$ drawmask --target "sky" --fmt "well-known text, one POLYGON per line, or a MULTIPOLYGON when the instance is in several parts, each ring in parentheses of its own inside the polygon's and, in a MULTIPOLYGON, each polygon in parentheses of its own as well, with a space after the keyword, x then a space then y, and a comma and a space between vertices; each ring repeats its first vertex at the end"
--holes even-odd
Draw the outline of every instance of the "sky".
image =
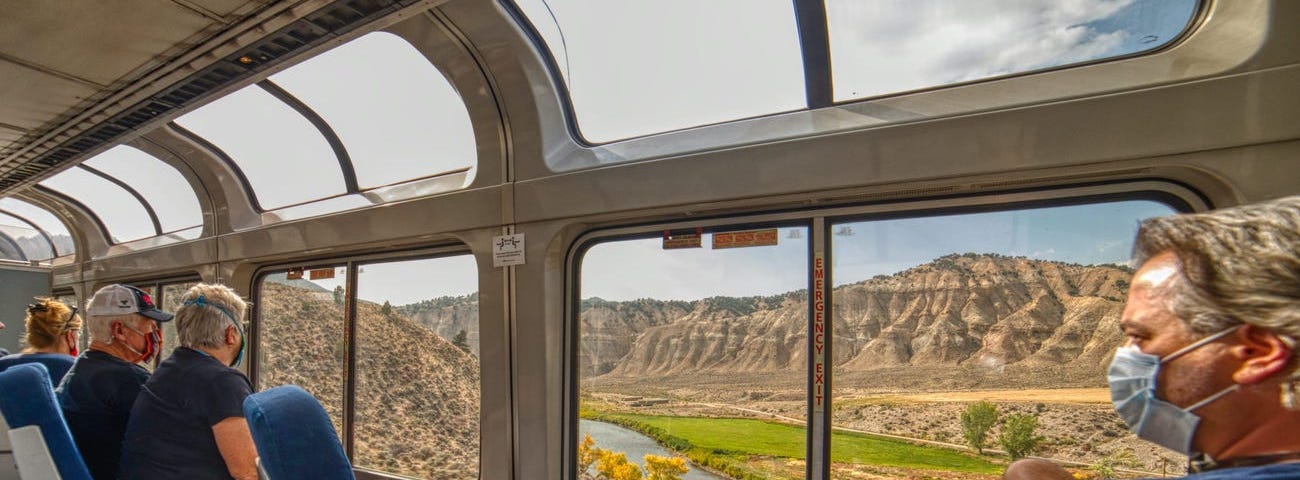
MULTIPOLYGON (((1149 201, 1127 201, 1110 203, 1001 212, 838 223, 832 228, 832 280, 834 285, 853 283, 879 275, 892 274, 952 253, 990 253, 1083 264, 1127 264, 1139 219, 1173 213, 1169 206, 1149 201)), ((593 246, 582 260, 581 297, 626 300, 641 298, 692 300, 714 296, 772 295, 807 288, 808 236, 805 228, 782 228, 777 246, 711 250, 709 236, 703 240, 704 249, 663 250, 661 238, 613 241, 593 246), (793 230, 800 230, 798 238, 791 238, 793 230)))
MULTIPOLYGON (((476 292, 478 288, 477 266, 469 254, 435 258, 365 264, 359 266, 358 287, 358 298, 376 303, 388 302, 394 305, 404 305, 446 296, 461 296, 476 292)), ((337 266, 334 278, 311 281, 329 291, 346 283, 346 268, 337 266)))
MULTIPOLYGON (((548 45, 568 85, 579 129, 587 140, 598 143, 712 123, 805 108, 803 73, 792 1, 788 0, 629 0, 593 2, 589 0, 515 0, 548 45)), ((868 97, 1114 56, 1158 47, 1175 38, 1195 12, 1195 0, 826 0, 835 100, 868 97)))

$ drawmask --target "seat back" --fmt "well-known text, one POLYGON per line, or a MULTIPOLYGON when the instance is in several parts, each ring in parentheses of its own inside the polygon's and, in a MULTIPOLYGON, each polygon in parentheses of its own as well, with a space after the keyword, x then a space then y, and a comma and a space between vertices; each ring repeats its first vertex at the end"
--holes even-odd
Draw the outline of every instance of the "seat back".
POLYGON ((22 479, 90 480, 91 476, 75 444, 54 394, 46 367, 39 363, 28 363, 11 367, 0 373, 0 409, 12 446, 15 462, 22 479))
POLYGON ((9 429, 0 414, 0 480, 19 480, 17 468, 8 433, 9 429))
POLYGON ((312 395, 295 385, 284 385, 253 394, 245 399, 243 408, 259 457, 260 464, 270 480, 284 480, 306 478, 326 480, 356 480, 353 470, 330 419, 321 405, 312 395))

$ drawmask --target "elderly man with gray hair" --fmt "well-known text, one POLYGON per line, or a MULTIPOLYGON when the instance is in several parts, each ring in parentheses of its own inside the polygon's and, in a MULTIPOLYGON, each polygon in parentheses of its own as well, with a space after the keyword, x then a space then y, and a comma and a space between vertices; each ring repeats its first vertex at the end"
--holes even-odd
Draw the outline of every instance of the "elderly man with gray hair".
POLYGON ((149 377, 149 372, 137 364, 150 361, 161 349, 161 323, 170 321, 174 316, 157 308, 148 293, 128 285, 114 284, 100 288, 88 302, 86 325, 91 337, 88 349, 77 358, 57 389, 57 397, 70 430, 92 476, 97 480, 110 480, 116 478, 124 435, 131 409, 142 386, 149 377))
MULTIPOLYGON (((1289 198, 1198 214, 1177 215, 1147 220, 1140 226, 1135 251, 1140 267, 1134 276, 1120 326, 1129 341, 1117 351, 1107 375, 1116 412, 1139 437, 1190 457, 1190 479, 1300 479, 1300 374, 1297 370, 1297 341, 1300 337, 1300 197, 1289 198)), ((1004 478, 1066 479, 1072 477, 1062 469, 1041 459, 1014 463, 1004 478)))
POLYGON ((236 368, 242 360, 246 339, 244 321, 247 304, 230 287, 214 284, 198 284, 182 295, 182 306, 176 310, 176 320, 180 347, 157 368, 135 403, 127 429, 120 473, 120 478, 257 479, 256 452, 242 409, 243 400, 253 391, 248 378, 236 368))

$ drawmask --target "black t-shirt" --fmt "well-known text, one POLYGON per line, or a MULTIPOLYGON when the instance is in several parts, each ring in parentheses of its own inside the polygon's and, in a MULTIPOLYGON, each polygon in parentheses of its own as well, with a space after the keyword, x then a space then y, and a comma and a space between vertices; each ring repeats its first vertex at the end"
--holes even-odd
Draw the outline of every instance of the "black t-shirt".
POLYGON ((101 351, 91 350, 79 356, 58 387, 56 394, 75 442, 95 480, 113 480, 118 468, 124 434, 132 407, 141 387, 149 379, 149 373, 143 368, 101 351))
POLYGON ((159 365, 136 400, 127 429, 121 465, 121 479, 231 479, 229 472, 215 441, 212 427, 224 419, 243 416, 242 406, 245 398, 252 393, 251 384, 244 374, 199 351, 181 347, 159 365))

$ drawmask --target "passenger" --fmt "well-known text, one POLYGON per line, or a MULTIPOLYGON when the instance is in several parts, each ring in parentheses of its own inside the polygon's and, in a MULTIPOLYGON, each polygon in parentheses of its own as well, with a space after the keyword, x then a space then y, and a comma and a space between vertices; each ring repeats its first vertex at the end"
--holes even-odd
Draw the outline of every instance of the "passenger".
MULTIPOLYGON (((1120 325, 1129 342, 1117 351, 1108 374, 1112 398, 1121 417, 1141 438, 1190 456, 1190 479, 1300 479, 1300 374, 1297 370, 1297 340, 1300 336, 1300 196, 1200 214, 1177 215, 1147 220, 1141 226, 1134 251, 1141 266, 1133 279, 1120 325)), ((1064 470, 1039 460, 1013 463, 1004 478, 1069 479, 1064 470)))
MULTIPOLYGON (((6 356, 10 354, 10 353, 7 349, 0 347, 0 356, 6 356)), ((2 322, 0 322, 0 331, 1 331, 5 328, 5 324, 2 322)))
POLYGON ((97 480, 114 479, 119 464, 122 442, 131 408, 140 389, 149 376, 148 372, 136 363, 150 361, 161 348, 160 322, 171 321, 172 315, 157 308, 147 293, 132 286, 116 284, 101 288, 89 301, 87 321, 91 337, 87 352, 78 357, 56 392, 71 433, 93 477, 97 480))
POLYGON ((29 346, 20 353, 0 357, 0 372, 15 364, 38 362, 45 365, 48 369, 53 386, 57 386, 74 362, 83 321, 77 313, 78 308, 69 306, 50 298, 37 298, 35 303, 27 305, 24 337, 22 342, 29 346))
POLYGON ((176 313, 180 346, 158 367, 134 405, 127 431, 120 477, 128 479, 177 478, 194 479, 257 479, 256 452, 242 408, 244 399, 253 391, 245 374, 233 368, 241 363, 246 339, 242 325, 246 304, 234 291, 224 285, 198 284, 186 292, 176 313))

